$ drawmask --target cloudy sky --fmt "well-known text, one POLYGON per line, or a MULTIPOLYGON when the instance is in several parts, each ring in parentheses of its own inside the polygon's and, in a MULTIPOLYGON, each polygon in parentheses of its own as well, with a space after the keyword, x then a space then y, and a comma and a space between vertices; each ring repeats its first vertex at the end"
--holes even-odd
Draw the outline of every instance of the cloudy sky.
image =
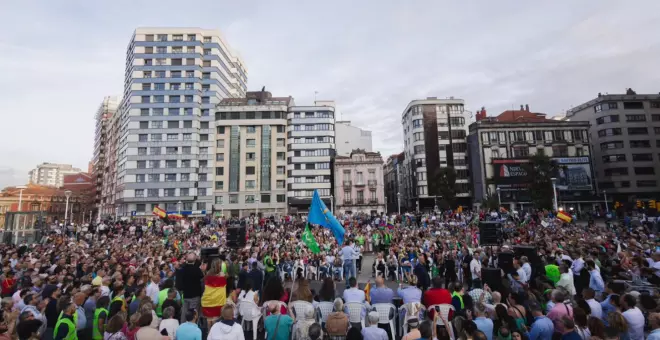
POLYGON ((659 93, 660 85, 660 0, 614 1, 599 0, 533 1, 484 0, 470 1, 397 1, 393 0, 273 1, 102 1, 0 0, 0 125, 0 187, 26 182, 28 171, 40 162, 70 163, 85 169, 93 153, 94 115, 104 96, 122 94, 126 46, 136 26, 170 26, 216 28, 222 31, 228 43, 243 57, 249 72, 249 89, 267 88, 275 95, 294 95, 297 104, 311 103, 317 90, 319 99, 335 100, 344 120, 373 131, 374 148, 386 156, 403 149, 400 114, 410 100, 428 96, 464 98, 469 111, 485 106, 491 115, 527 103, 532 110, 552 115, 589 100, 599 92, 619 93, 632 86, 638 93, 659 93))

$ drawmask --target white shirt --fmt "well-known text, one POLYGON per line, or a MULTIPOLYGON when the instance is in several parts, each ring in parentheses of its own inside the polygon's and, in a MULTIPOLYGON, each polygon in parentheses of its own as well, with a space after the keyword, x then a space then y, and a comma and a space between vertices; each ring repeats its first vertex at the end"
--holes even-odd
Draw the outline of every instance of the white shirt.
POLYGON ((570 294, 572 296, 576 295, 576 291, 573 280, 573 276, 571 272, 567 272, 569 273, 565 273, 561 274, 560 279, 557 283, 556 286, 565 288, 570 294))
POLYGON ((525 263, 522 265, 522 269, 525 273, 528 282, 531 279, 532 271, 531 265, 529 263, 525 263))
POLYGON ((622 313, 628 325, 628 333, 630 340, 644 340, 644 325, 645 319, 641 311, 636 307, 634 307, 622 313))
POLYGON ((580 272, 584 267, 585 262, 584 261, 581 257, 577 259, 572 263, 571 269, 574 275, 579 276, 580 274, 580 272))
POLYGON ((519 281, 523 283, 527 283, 529 280, 529 278, 526 273, 522 267, 521 267, 516 270, 518 274, 520 279, 519 281))
POLYGON ((364 291, 360 290, 356 288, 350 288, 343 291, 343 297, 345 301, 345 303, 352 302, 364 303, 366 299, 364 291))
POLYGON ((592 298, 593 299, 586 300, 587 303, 590 307, 592 316, 602 320, 602 307, 599 302, 592 298))
POLYGON ((476 258, 473 258, 470 263, 470 269, 472 276, 472 278, 473 280, 482 278, 481 277, 481 266, 479 262, 476 258))
POLYGON ((155 306, 156 305, 158 304, 159 287, 158 284, 156 284, 152 282, 150 282, 146 289, 146 295, 151 299, 155 306))
POLYGON ((179 321, 175 319, 172 318, 168 319, 163 319, 160 323, 158 330, 161 331, 166 328, 169 338, 170 336, 170 340, 175 338, 176 330, 178 329, 179 325, 179 321))

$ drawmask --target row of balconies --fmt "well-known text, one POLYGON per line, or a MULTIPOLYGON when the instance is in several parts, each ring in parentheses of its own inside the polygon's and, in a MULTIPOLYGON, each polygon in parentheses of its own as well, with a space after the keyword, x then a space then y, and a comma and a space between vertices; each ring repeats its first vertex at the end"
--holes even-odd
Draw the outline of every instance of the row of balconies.
POLYGON ((376 188, 377 186, 377 180, 368 180, 366 184, 363 181, 354 183, 351 181, 343 181, 343 186, 345 189, 349 189, 353 186, 360 187, 368 186, 370 188, 376 188))
POLYGON ((370 205, 377 204, 379 203, 378 199, 359 199, 359 198, 355 200, 349 199, 344 199, 343 202, 344 205, 351 205, 355 204, 356 205, 370 205))

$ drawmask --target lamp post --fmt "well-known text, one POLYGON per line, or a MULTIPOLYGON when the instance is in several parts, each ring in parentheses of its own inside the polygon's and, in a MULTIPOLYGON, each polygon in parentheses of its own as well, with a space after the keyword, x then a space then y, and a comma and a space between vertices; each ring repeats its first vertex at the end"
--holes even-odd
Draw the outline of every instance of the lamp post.
POLYGON ((65 194, 66 199, 65 208, 64 225, 66 226, 68 216, 68 212, 69 200, 72 193, 70 190, 65 190, 64 194, 65 194))
POLYGON ((554 211, 557 212, 558 210, 557 194, 556 189, 556 184, 557 178, 553 178, 555 177, 551 178, 553 190, 554 204, 554 211))
POLYGON ((16 211, 22 211, 22 194, 23 190, 27 189, 27 186, 23 185, 19 186, 17 186, 16 189, 19 189, 19 195, 18 210, 16 211))
POLYGON ((182 203, 183 202, 179 201, 177 202, 178 212, 179 216, 181 213, 182 203))
POLYGON ((397 197, 398 211, 398 215, 401 215, 401 196, 400 192, 397 192, 397 197))
POLYGON ((116 207, 115 210, 115 222, 117 222, 118 216, 119 207, 116 207))
POLYGON ((606 190, 603 190, 604 197, 604 201, 606 209, 606 213, 610 212, 609 211, 607 196, 606 190))
POLYGON ((257 205, 256 206, 256 216, 258 220, 259 218, 259 200, 260 202, 259 198, 255 198, 255 201, 257 205))
POLYGON ((330 195, 331 203, 330 201, 331 205, 331 211, 334 216, 334 196, 332 195, 330 195))
POLYGON ((501 196, 500 191, 502 190, 498 187, 496 187, 496 189, 498 200, 498 211, 499 209, 500 207, 501 209, 501 196))

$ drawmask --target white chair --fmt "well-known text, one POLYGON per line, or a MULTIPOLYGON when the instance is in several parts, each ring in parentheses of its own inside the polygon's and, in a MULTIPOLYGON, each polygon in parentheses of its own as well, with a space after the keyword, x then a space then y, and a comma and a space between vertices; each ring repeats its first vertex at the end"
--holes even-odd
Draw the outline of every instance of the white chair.
POLYGON ((316 321, 321 324, 325 324, 330 313, 331 314, 332 313, 334 308, 334 304, 331 302, 324 301, 319 303, 316 309, 317 313, 316 314, 316 321))
POLYGON ((378 324, 389 324, 390 327, 391 339, 396 339, 396 333, 395 322, 397 309, 393 304, 389 303, 378 303, 371 306, 375 308, 379 315, 379 319, 378 324))
POLYGON ((238 305, 239 313, 242 317, 241 325, 243 328, 246 322, 252 322, 252 326, 253 340, 257 340, 257 336, 258 324, 260 319, 262 315, 260 308, 254 302, 250 301, 241 301, 238 305))
POLYGON ((268 309, 270 304, 273 303, 277 303, 279 308, 285 307, 287 310, 288 313, 288 308, 285 302, 277 300, 270 300, 264 302, 261 308, 262 308, 262 315, 264 315, 264 319, 268 314, 268 309))
POLYGON ((402 305, 399 309, 399 315, 401 320, 400 322, 401 333, 401 337, 408 333, 408 327, 407 323, 409 319, 417 317, 420 322, 424 320, 424 314, 426 310, 425 306, 418 302, 413 302, 415 303, 410 303, 402 305), (403 311, 403 317, 401 318, 402 313, 403 311))
MULTIPOLYGON (((439 307, 440 313, 443 318, 449 322, 449 312, 455 310, 452 304, 436 304, 436 305, 432 305, 428 307, 427 308, 427 312, 429 316, 431 312, 431 311, 435 311, 436 306, 439 307)), ((444 326, 444 324, 442 320, 438 318, 437 325, 444 326)))
POLYGON ((293 312, 294 316, 298 319, 303 319, 305 316, 306 312, 310 310, 313 312, 314 310, 314 306, 310 303, 306 301, 302 301, 298 300, 300 301, 295 301, 290 303, 289 306, 293 312))
MULTIPOLYGON (((396 267, 394 271, 394 275, 396 280, 399 280, 399 265, 398 263, 394 263, 396 264, 396 267)), ((390 273, 389 265, 386 265, 386 275, 385 280, 389 279, 390 273)))
POLYGON ((294 282, 297 278, 297 275, 298 269, 302 269, 302 274, 304 278, 305 276, 305 267, 300 265, 298 261, 296 261, 293 267, 292 278, 291 278, 294 282))
POLYGON ((344 306, 347 313, 349 317, 349 322, 352 324, 360 323, 363 329, 365 326, 365 321, 363 316, 363 312, 366 308, 364 304, 356 302, 347 302, 344 306))

